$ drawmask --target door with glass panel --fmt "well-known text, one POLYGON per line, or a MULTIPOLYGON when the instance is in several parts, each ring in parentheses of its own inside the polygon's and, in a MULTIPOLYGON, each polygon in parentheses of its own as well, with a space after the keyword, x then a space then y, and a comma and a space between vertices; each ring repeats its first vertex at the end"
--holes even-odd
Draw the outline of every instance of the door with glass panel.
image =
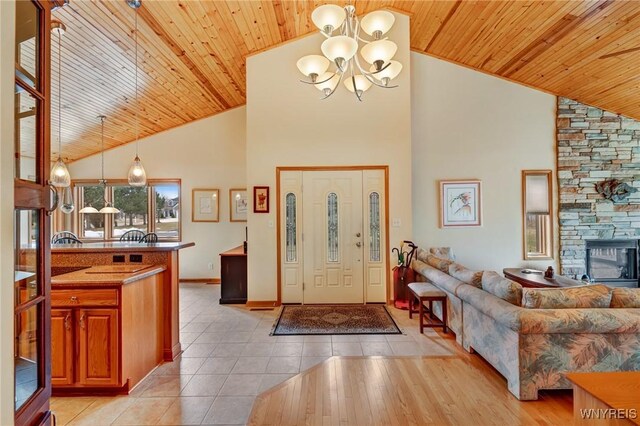
POLYGON ((281 299, 283 303, 347 303, 386 302, 387 279, 386 256, 386 218, 385 169, 365 169, 361 170, 288 170, 280 172, 280 260, 281 299))
POLYGON ((49 213, 55 206, 55 190, 48 186, 47 180, 50 166, 49 139, 49 33, 48 26, 50 19, 49 2, 21 0, 16 2, 15 88, 14 139, 15 154, 14 173, 14 313, 15 423, 21 425, 50 424, 49 400, 50 394, 50 259, 49 243, 50 223, 49 213))

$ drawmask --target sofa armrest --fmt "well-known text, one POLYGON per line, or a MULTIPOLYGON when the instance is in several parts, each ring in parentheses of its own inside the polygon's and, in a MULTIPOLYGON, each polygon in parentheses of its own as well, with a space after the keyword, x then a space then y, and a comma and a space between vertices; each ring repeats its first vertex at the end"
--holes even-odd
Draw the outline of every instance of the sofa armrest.
POLYGON ((457 288, 457 295, 463 302, 473 306, 476 309, 512 330, 519 331, 520 327, 520 313, 523 309, 493 295, 483 290, 471 285, 466 284, 457 288))
POLYGON ((554 334, 587 333, 598 334, 611 333, 615 334, 640 333, 640 309, 612 308, 566 309, 526 309, 522 308, 520 314, 520 334, 554 334))

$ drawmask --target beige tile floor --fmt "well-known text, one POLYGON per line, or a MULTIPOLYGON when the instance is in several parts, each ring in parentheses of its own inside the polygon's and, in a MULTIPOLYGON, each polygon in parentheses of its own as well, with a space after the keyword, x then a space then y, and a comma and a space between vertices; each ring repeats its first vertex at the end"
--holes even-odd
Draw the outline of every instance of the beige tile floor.
POLYGON ((389 308, 405 335, 268 336, 279 311, 250 311, 243 307, 218 304, 219 286, 195 284, 181 284, 180 295, 181 341, 185 352, 175 361, 161 365, 128 396, 112 397, 57 397, 52 399, 52 410, 56 416, 58 425, 180 425, 246 424, 256 395, 321 362, 333 355, 355 356, 386 355, 421 355, 454 356, 457 349, 454 339, 431 330, 420 336, 416 319, 408 320, 408 312, 389 308))

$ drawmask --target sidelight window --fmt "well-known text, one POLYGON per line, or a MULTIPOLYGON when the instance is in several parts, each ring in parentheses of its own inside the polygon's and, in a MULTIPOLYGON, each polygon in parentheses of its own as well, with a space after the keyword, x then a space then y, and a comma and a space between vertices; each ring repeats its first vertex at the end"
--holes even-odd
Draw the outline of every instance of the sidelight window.
POLYGON ((327 242, 328 246, 327 251, 327 262, 338 262, 339 258, 339 236, 338 225, 339 227, 338 218, 338 197, 336 193, 330 193, 327 198, 327 208, 328 214, 327 225, 328 233, 327 242))
POLYGON ((297 249, 296 238, 297 234, 296 209, 296 196, 292 193, 287 193, 285 200, 285 240, 286 262, 297 262, 297 249))
POLYGON ((380 197, 378 192, 372 192, 369 196, 369 234, 370 238, 369 245, 369 257, 371 262, 379 262, 381 259, 380 246, 380 197))

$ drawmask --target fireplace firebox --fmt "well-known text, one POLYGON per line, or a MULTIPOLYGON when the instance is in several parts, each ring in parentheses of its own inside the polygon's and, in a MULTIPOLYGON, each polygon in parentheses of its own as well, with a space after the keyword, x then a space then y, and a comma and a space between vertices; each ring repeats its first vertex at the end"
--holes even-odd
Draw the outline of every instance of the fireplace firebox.
POLYGON ((629 287, 638 287, 639 278, 638 269, 639 263, 638 254, 638 246, 639 240, 587 240, 586 245, 586 267, 589 278, 595 282, 607 284, 612 286, 629 287))

